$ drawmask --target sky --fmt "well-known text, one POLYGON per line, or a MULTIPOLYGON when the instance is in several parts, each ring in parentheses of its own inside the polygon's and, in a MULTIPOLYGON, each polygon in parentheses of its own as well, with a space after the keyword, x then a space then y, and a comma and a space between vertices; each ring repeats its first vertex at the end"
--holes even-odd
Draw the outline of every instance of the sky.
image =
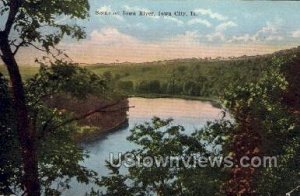
MULTIPOLYGON (((75 62, 91 64, 98 63, 143 62, 172 59, 185 58, 226 57, 263 54, 300 45, 300 2, 294 1, 270 1, 204 0, 186 0, 182 1, 176 0, 124 0, 120 1, 108 0, 90 0, 90 15, 89 19, 78 21, 63 17, 57 18, 57 23, 69 22, 84 26, 88 37, 80 41, 65 39, 60 45, 75 62), (149 13, 154 12, 152 16, 133 16, 123 15, 123 11, 128 12, 134 12, 138 15, 140 11, 149 13), (186 16, 174 16, 175 11, 186 12, 186 16), (157 12, 171 12, 171 16, 159 16, 157 12), (111 15, 100 15, 106 12, 111 15), (111 14, 118 13, 118 15, 111 14)), ((30 64, 38 53, 31 49, 24 49, 18 57, 24 64, 30 64)))

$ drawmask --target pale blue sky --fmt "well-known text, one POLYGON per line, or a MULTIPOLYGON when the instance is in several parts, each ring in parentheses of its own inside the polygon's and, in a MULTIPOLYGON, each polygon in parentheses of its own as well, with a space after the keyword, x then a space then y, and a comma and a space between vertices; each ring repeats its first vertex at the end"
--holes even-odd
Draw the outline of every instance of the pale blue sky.
MULTIPOLYGON (((105 63, 130 61, 135 62, 140 62, 181 58, 226 57, 270 53, 282 49, 294 47, 300 45, 300 2, 294 1, 263 1, 211 0, 186 0, 182 1, 176 0, 124 0, 120 1, 112 0, 90 0, 91 9, 89 19, 82 21, 70 21, 84 26, 87 33, 87 39, 77 42, 73 40, 65 39, 61 45, 74 60, 81 63, 105 63), (121 14, 117 16, 100 16, 95 14, 96 10, 109 12, 136 11, 154 11, 156 15, 158 11, 181 11, 186 12, 189 16, 181 17, 174 16, 169 17, 125 16, 121 14), (198 16, 190 16, 190 11, 196 12, 198 16)), ((34 57, 28 59, 27 50, 23 50, 23 54, 18 57, 28 64, 34 57)), ((59 18, 58 22, 67 22, 67 18, 59 18)))
POLYGON ((247 40, 245 35, 253 36, 258 32, 264 28, 268 28, 258 36, 253 41, 259 40, 268 43, 279 44, 289 42, 299 41, 299 37, 296 32, 300 30, 300 15, 299 13, 300 3, 293 1, 288 2, 286 1, 235 1, 229 0, 221 1, 203 0, 199 1, 193 0, 178 1, 174 0, 159 1, 141 0, 132 1, 127 0, 123 1, 115 1, 109 0, 103 1, 95 0, 91 0, 91 17, 89 22, 83 24, 87 27, 87 33, 107 27, 117 28, 119 32, 132 36, 144 41, 150 41, 161 40, 176 35, 181 35, 188 31, 196 33, 202 37, 198 40, 212 43, 222 43, 225 41, 217 38, 208 40, 209 35, 213 35, 216 31, 217 26, 224 23, 231 24, 224 30, 220 33, 225 36, 227 42, 235 36, 240 38, 240 40, 247 40), (213 18, 208 14, 201 14, 197 17, 180 17, 172 16, 179 21, 165 19, 161 17, 157 19, 149 17, 136 17, 124 16, 117 18, 113 16, 99 16, 95 15, 95 11, 104 7, 108 7, 113 11, 118 11, 131 9, 132 10, 145 9, 153 11, 169 11, 173 12, 178 10, 188 12, 199 9, 204 10, 209 10, 214 14, 218 14, 227 19, 221 20, 217 18, 213 18), (211 26, 204 25, 201 23, 188 23, 193 19, 200 19, 209 22, 211 26))

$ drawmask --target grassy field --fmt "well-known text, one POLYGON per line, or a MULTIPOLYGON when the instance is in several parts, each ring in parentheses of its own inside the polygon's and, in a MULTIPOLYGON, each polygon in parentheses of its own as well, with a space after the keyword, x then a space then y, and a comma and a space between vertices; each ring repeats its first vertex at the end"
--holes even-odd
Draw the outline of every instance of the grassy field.
MULTIPOLYGON (((20 66, 20 71, 22 75, 23 79, 25 79, 25 80, 31 77, 38 72, 39 68, 38 67, 28 66, 20 66)), ((6 68, 4 65, 0 65, 0 73, 3 73, 4 75, 8 75, 6 68)))
POLYGON ((174 65, 167 64, 156 62, 158 63, 151 63, 127 64, 96 65, 87 68, 98 74, 102 74, 106 72, 110 72, 114 76, 120 77, 120 80, 128 81, 132 81, 135 83, 139 82, 146 79, 149 80, 156 80, 158 79, 163 81, 167 80, 170 76, 170 72, 172 68, 174 65))

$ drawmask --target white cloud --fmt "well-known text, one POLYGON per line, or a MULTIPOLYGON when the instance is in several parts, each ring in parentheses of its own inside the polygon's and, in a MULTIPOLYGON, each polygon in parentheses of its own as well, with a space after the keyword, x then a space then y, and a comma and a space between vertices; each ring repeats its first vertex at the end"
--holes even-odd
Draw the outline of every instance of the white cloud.
MULTIPOLYGON (((205 38, 209 41, 214 41, 218 40, 221 41, 225 41, 226 37, 224 33, 224 31, 231 27, 239 26, 237 24, 230 20, 229 19, 229 18, 219 13, 215 12, 214 12, 210 9, 200 9, 202 8, 194 10, 194 12, 203 16, 207 16, 211 19, 214 19, 220 22, 219 23, 215 28, 215 31, 209 34, 205 35, 205 38)), ((188 22, 189 25, 198 24, 196 23, 202 24, 208 27, 211 27, 212 25, 213 24, 208 21, 197 18, 189 21, 188 22)))
POLYGON ((300 38, 300 28, 299 30, 293 31, 291 34, 293 38, 300 38))
POLYGON ((263 27, 252 36, 254 36, 253 38, 254 40, 258 40, 262 41, 264 40, 271 41, 276 40, 278 41, 283 39, 283 38, 280 34, 279 30, 280 26, 281 25, 277 23, 267 22, 265 26, 263 27))
MULTIPOLYGON (((202 36, 196 31, 186 31, 185 33, 176 35, 170 35, 169 38, 163 39, 156 41, 144 41, 132 36, 119 31, 117 28, 111 27, 106 27, 101 29, 96 30, 91 33, 88 39, 70 43, 61 43, 59 47, 68 51, 68 55, 76 62, 81 63, 88 63, 92 64, 97 63, 110 63, 118 61, 119 62, 141 62, 183 58, 226 57, 248 55, 252 55, 270 53, 283 48, 282 46, 269 45, 265 43, 261 43, 252 42, 247 44, 239 43, 230 43, 210 44, 201 42, 200 38, 215 39, 224 39, 224 35, 220 31, 209 36, 202 36)), ((32 48, 26 48, 16 57, 24 63, 31 62, 31 64, 36 56, 33 55, 29 57, 27 56, 35 52, 29 50, 32 48)), ((245 39, 248 39, 245 35, 245 39)), ((292 46, 286 46, 287 48, 292 46)))
POLYGON ((284 39, 284 37, 279 35, 269 35, 261 37, 260 35, 254 34, 255 35, 243 34, 245 35, 238 36, 234 36, 227 42, 259 42, 264 40, 269 41, 280 41, 284 39))
POLYGON ((103 6, 99 8, 98 7, 97 11, 102 12, 112 12, 111 6, 103 6))
POLYGON ((269 33, 271 34, 278 33, 278 24, 273 23, 269 22, 268 23, 267 21, 266 26, 262 27, 257 33, 257 34, 264 33, 269 33))
POLYGON ((225 22, 224 22, 215 27, 215 32, 208 34, 205 36, 208 41, 214 41, 218 40, 221 41, 225 41, 226 39, 226 37, 224 31, 230 27, 234 27, 238 25, 237 24, 231 21, 227 21, 225 22))
POLYGON ((108 45, 122 45, 128 43, 136 42, 137 40, 134 38, 125 34, 121 33, 118 29, 111 27, 105 27, 107 28, 102 28, 100 31, 96 30, 92 31, 90 35, 90 37, 91 37, 89 41, 85 41, 88 42, 97 44, 108 45))
POLYGON ((279 27, 280 29, 280 25, 279 23, 275 23, 267 22, 265 26, 264 26, 255 33, 251 35, 250 34, 246 34, 238 36, 234 36, 227 42, 253 42, 272 41, 280 41, 284 39, 284 37, 280 34, 279 27))
POLYGON ((213 41, 218 40, 225 41, 225 36, 223 32, 213 32, 215 33, 207 34, 206 37, 208 41, 213 41))
POLYGON ((189 20, 187 24, 189 25, 200 24, 205 25, 207 27, 211 27, 212 25, 209 21, 202 19, 198 18, 194 18, 194 19, 189 20))
POLYGON ((117 60, 120 62, 130 61, 131 62, 140 62, 160 60, 179 58, 190 58, 200 56, 204 56, 207 52, 200 43, 199 38, 201 38, 197 31, 187 31, 182 34, 171 36, 165 39, 157 41, 143 41, 121 32, 117 29, 112 27, 106 27, 92 32, 87 40, 83 40, 79 43, 65 43, 61 48, 68 49, 68 53, 72 59, 78 62, 90 63, 107 62, 113 62, 117 60))
POLYGON ((280 41, 284 39, 283 36, 279 35, 270 35, 265 38, 267 41, 280 41))
POLYGON ((124 5, 124 8, 128 11, 134 11, 138 12, 141 11, 150 12, 150 10, 146 8, 142 8, 137 6, 132 6, 124 5))
POLYGON ((178 42, 178 41, 184 44, 191 45, 192 45, 199 42, 199 38, 203 37, 197 33, 199 32, 195 31, 187 31, 183 34, 180 34, 169 39, 170 42, 178 42))
POLYGON ((220 21, 224 21, 228 19, 227 17, 220 14, 221 13, 214 12, 210 9, 203 9, 199 8, 201 9, 197 9, 193 11, 198 14, 205 15, 213 19, 216 19, 220 21))
POLYGON ((237 36, 233 36, 231 40, 229 40, 229 42, 233 42, 237 41, 238 42, 244 42, 255 41, 255 36, 253 36, 249 34, 243 34, 245 35, 237 36))
POLYGON ((225 31, 227 29, 231 27, 235 27, 238 25, 232 21, 227 21, 225 22, 224 22, 220 24, 216 27, 216 31, 219 32, 225 31))
MULTIPOLYGON (((74 43, 64 44, 64 48, 68 50, 68 55, 74 60, 78 62, 89 63, 97 63, 101 62, 105 63, 114 62, 117 60, 120 62, 141 62, 172 59, 180 58, 207 57, 224 57, 248 55, 252 55, 268 53, 278 50, 278 48, 262 44, 252 43, 245 45, 236 44, 236 43, 212 45, 201 42, 199 39, 203 37, 196 31, 186 31, 185 33, 172 36, 166 39, 158 41, 143 41, 129 35, 122 33, 118 29, 110 27, 91 32, 90 39, 84 40, 80 43, 74 43)), ((205 36, 204 38, 211 39, 224 39, 224 36, 220 31, 209 36, 205 36)))

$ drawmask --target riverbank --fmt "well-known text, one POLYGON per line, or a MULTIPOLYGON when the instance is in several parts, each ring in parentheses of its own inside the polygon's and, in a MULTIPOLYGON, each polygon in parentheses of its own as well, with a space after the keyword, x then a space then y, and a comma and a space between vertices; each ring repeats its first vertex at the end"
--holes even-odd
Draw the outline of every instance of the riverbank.
POLYGON ((134 97, 141 98, 147 98, 151 99, 162 98, 172 98, 176 99, 193 100, 206 102, 210 102, 214 107, 221 108, 221 104, 220 100, 216 97, 209 97, 193 96, 181 95, 163 94, 153 94, 155 93, 147 94, 142 94, 138 93, 140 94, 133 94, 128 96, 134 98, 134 97))
POLYGON ((73 138, 76 143, 87 143, 95 141, 103 137, 108 134, 114 133, 114 132, 124 128, 128 127, 128 118, 125 119, 125 120, 116 124, 112 124, 110 128, 106 128, 105 130, 104 128, 85 126, 81 127, 80 131, 79 131, 73 135, 73 138))
POLYGON ((68 96, 62 95, 58 95, 51 99, 46 101, 49 107, 56 108, 60 110, 64 110, 72 113, 75 117, 80 116, 96 109, 105 107, 108 105, 113 105, 100 112, 96 112, 78 121, 78 131, 73 134, 73 138, 77 143, 91 141, 98 138, 102 135, 124 127, 128 124, 127 113, 129 106, 128 100, 124 99, 120 100, 115 104, 116 100, 110 101, 100 98, 94 96, 90 96, 83 100, 79 100, 68 96))

